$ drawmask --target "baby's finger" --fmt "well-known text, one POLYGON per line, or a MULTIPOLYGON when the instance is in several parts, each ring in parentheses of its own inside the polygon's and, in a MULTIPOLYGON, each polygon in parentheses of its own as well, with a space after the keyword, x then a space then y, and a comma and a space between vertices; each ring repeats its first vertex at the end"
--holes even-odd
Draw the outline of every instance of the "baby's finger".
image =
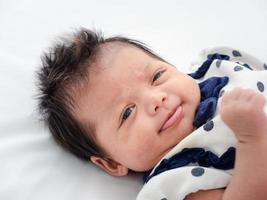
POLYGON ((241 100, 247 101, 251 101, 254 96, 257 95, 257 92, 251 89, 244 89, 241 96, 239 96, 243 99, 241 100))
POLYGON ((224 104, 228 103, 228 102, 239 98, 241 94, 241 90, 242 92, 241 88, 233 88, 235 89, 225 92, 225 93, 222 98, 222 103, 224 104))
POLYGON ((262 107, 264 106, 266 101, 263 95, 259 93, 255 92, 255 94, 251 96, 250 100, 253 104, 254 105, 258 107, 262 107))

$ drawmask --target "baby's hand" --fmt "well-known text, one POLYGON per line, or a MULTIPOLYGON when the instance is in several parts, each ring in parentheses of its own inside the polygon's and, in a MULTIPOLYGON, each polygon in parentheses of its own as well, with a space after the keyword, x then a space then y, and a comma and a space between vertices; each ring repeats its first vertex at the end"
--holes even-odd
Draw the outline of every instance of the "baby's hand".
POLYGON ((221 102, 220 113, 223 120, 234 132, 237 138, 241 142, 248 142, 252 138, 262 138, 263 135, 267 136, 267 118, 265 113, 263 109, 265 102, 265 98, 261 94, 256 92, 251 89, 236 88, 231 91, 225 93, 223 97, 221 102))

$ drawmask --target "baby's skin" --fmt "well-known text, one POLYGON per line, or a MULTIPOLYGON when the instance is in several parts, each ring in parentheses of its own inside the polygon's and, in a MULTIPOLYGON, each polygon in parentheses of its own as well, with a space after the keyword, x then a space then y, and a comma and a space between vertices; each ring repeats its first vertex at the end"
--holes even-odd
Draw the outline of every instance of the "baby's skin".
POLYGON ((236 157, 234 173, 232 180, 225 190, 220 189, 207 191, 200 191, 196 193, 193 193, 186 198, 189 200, 199 200, 197 199, 214 200, 266 200, 267 194, 266 186, 267 186, 267 139, 267 117, 263 109, 265 102, 264 96, 250 89, 235 88, 231 91, 225 93, 221 102, 220 112, 222 120, 232 129, 238 141, 236 148, 236 157))
POLYGON ((233 178, 224 193, 223 199, 232 199, 239 200, 253 199, 261 200, 266 199, 267 195, 266 184, 267 186, 267 175, 266 171, 267 167, 267 117, 263 109, 265 102, 265 98, 261 94, 249 89, 236 88, 224 95, 221 104, 221 116, 224 122, 232 129, 236 136, 238 141, 237 146, 236 158, 234 174, 233 178))

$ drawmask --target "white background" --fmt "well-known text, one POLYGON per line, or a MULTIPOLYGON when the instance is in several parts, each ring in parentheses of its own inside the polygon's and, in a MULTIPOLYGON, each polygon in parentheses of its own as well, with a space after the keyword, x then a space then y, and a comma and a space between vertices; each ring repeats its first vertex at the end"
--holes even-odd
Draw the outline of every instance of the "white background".
POLYGON ((71 31, 81 26, 102 30, 105 36, 120 35, 140 40, 147 44, 160 55, 183 71, 187 72, 191 61, 201 49, 214 46, 229 46, 246 51, 267 62, 267 0, 200 0, 168 0, 164 1, 146 0, 129 1, 125 0, 90 0, 86 1, 50 0, 43 1, 31 0, 0 0, 0 178, 0 199, 6 200, 29 199, 53 199, 62 200, 85 199, 110 199, 114 200, 127 199, 134 199, 141 186, 141 176, 133 174, 124 178, 116 178, 109 176, 92 166, 75 158, 64 151, 56 145, 42 123, 38 122, 38 116, 36 112, 36 101, 35 72, 40 65, 40 56, 44 50, 50 46, 57 36, 71 31))

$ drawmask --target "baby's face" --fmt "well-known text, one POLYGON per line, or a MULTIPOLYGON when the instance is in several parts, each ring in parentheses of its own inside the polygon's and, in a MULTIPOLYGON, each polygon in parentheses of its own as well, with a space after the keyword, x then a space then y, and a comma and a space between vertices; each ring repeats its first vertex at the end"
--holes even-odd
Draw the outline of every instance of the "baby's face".
POLYGON ((90 122, 95 125, 96 133, 95 137, 97 142, 109 156, 109 158, 134 171, 144 171, 151 168, 170 150, 185 137, 193 131, 193 123, 195 112, 200 100, 200 94, 199 87, 196 81, 189 76, 178 71, 175 67, 171 65, 153 58, 140 49, 129 46, 124 46, 119 50, 111 53, 112 55, 105 58, 101 66, 101 70, 90 72, 89 80, 89 84, 80 96, 78 100, 79 108, 76 113, 79 119, 84 123, 90 122), (176 112, 176 120, 170 120, 166 123, 168 117, 177 107, 181 109, 181 113, 176 112))

